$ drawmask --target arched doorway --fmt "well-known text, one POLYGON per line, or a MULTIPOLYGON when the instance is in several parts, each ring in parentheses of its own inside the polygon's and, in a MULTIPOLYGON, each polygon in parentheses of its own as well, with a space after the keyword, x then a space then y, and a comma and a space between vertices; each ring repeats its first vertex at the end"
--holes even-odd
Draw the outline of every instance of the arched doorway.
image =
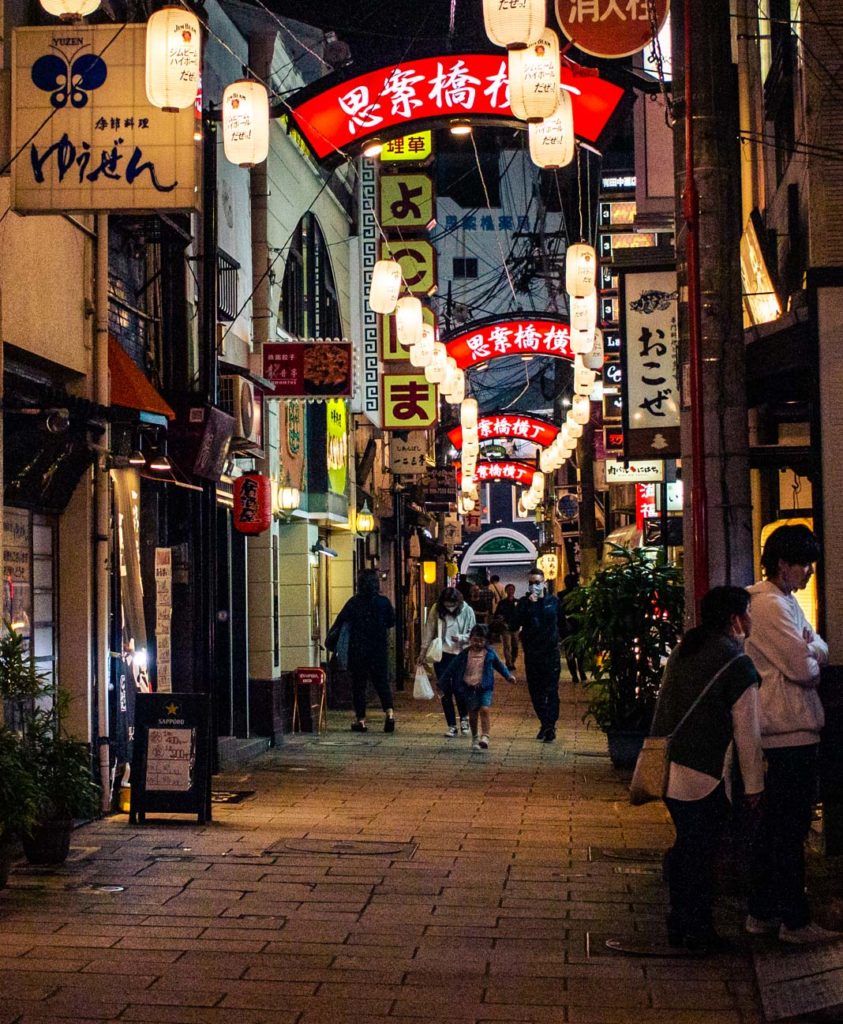
POLYGON ((526 582, 530 569, 534 566, 538 553, 534 543, 524 534, 514 529, 502 527, 483 532, 468 548, 463 556, 460 568, 461 573, 468 574, 484 569, 491 575, 498 575, 504 585, 512 582, 516 587, 516 595, 520 596, 526 591, 526 582))

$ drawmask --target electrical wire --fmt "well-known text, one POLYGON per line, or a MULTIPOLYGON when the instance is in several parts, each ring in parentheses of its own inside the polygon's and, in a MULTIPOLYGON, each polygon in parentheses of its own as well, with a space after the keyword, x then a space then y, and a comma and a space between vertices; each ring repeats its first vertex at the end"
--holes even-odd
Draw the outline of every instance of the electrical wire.
MULTIPOLYGON (((492 207, 490 197, 480 161, 475 139, 473 133, 470 137, 477 167, 486 200, 487 207, 491 213, 492 207)), ((496 227, 495 234, 502 263, 512 295, 513 301, 517 302, 513 283, 500 240, 500 232, 496 227)))

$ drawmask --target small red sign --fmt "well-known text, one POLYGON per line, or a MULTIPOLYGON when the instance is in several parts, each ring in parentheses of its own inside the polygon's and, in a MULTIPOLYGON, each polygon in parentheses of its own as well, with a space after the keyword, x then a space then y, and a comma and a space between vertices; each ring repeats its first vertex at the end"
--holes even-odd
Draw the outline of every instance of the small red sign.
MULTIPOLYGON (((558 24, 565 36, 580 50, 594 56, 608 58, 619 58, 638 53, 651 43, 653 32, 649 0, 556 0, 555 8, 558 24)), ((653 0, 654 17, 657 32, 662 28, 669 10, 669 0, 653 0)))
POLYGON ((574 355, 570 347, 570 330, 567 322, 544 319, 518 319, 476 326, 446 342, 448 355, 454 357, 459 367, 464 370, 493 358, 516 355, 556 356, 573 361, 574 355))
POLYGON ((309 341, 297 342, 267 343, 263 347, 263 376, 273 383, 273 391, 266 396, 273 398, 315 398, 350 397, 352 390, 352 347, 349 341, 309 341))
POLYGON ((295 677, 297 685, 306 685, 325 686, 326 676, 325 670, 317 667, 300 667, 295 670, 295 677))
MULTIPOLYGON (((496 438, 513 438, 527 440, 541 447, 547 447, 554 441, 559 432, 559 428, 544 421, 530 417, 507 414, 481 416, 478 420, 478 437, 480 441, 496 438)), ((450 441, 457 450, 462 449, 462 428, 458 426, 447 433, 450 441)))
MULTIPOLYGON (((500 481, 528 486, 532 483, 533 477, 537 471, 535 466, 528 463, 517 461, 505 461, 484 461, 478 462, 474 475, 475 480, 479 482, 493 482, 500 481)), ((458 486, 462 480, 461 464, 456 465, 457 477, 458 486)))

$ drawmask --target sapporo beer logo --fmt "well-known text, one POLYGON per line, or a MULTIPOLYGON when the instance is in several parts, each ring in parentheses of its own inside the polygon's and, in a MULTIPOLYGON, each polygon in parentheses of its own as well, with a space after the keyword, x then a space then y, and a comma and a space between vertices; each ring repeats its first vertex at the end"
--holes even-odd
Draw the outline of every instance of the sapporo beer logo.
POLYGON ((77 38, 56 40, 50 47, 58 52, 41 56, 33 65, 31 71, 32 81, 38 89, 50 93, 50 104, 57 109, 64 109, 68 104, 80 110, 88 104, 90 93, 99 88, 105 83, 108 71, 105 61, 98 55, 84 52, 90 45, 77 38))

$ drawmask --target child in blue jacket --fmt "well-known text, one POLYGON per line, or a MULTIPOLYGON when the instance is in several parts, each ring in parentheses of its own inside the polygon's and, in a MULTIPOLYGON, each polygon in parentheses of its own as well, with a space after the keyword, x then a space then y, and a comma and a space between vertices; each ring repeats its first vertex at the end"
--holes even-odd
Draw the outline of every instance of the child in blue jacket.
POLYGON ((489 745, 490 715, 494 686, 494 673, 498 672, 510 683, 515 683, 515 677, 503 664, 496 653, 488 644, 488 631, 485 625, 479 624, 472 628, 469 635, 469 647, 456 656, 446 669, 439 681, 450 680, 455 692, 465 699, 468 710, 474 750, 487 750, 489 745))

